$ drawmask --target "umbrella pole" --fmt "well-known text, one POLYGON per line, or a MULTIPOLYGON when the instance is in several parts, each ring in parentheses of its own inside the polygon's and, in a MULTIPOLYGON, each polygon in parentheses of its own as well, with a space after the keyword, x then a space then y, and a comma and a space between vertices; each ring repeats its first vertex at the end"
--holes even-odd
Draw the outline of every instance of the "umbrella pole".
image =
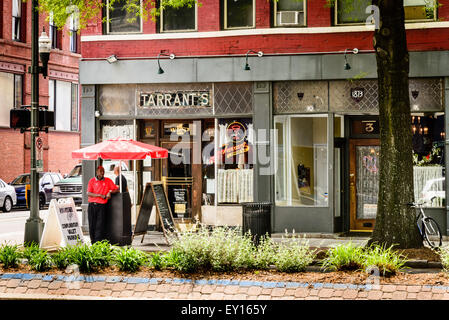
POLYGON ((119 181, 120 193, 122 193, 122 183, 121 170, 121 166, 122 162, 120 159, 119 164, 119 181))

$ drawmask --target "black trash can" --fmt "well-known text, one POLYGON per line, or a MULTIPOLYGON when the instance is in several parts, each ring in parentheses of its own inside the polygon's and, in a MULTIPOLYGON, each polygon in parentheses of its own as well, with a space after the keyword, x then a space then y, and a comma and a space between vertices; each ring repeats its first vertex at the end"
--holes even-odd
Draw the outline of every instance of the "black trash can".
POLYGON ((271 236, 271 211, 272 203, 268 202, 250 202, 248 203, 242 203, 243 222, 242 227, 242 233, 245 234, 250 230, 252 238, 254 244, 258 245, 261 237, 266 235, 271 236))
POLYGON ((106 217, 106 233, 105 238, 113 245, 125 246, 131 245, 132 241, 131 218, 131 200, 128 192, 124 192, 122 193, 115 193, 111 195, 111 199, 108 201, 106 217))

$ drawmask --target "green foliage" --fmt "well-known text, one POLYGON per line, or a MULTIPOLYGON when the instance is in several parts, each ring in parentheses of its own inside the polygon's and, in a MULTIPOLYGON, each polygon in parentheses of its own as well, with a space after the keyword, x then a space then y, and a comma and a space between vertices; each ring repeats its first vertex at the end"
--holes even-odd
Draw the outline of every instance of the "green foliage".
POLYGON ((115 251, 114 258, 114 263, 118 266, 119 270, 124 271, 135 272, 143 265, 147 262, 148 258, 142 251, 137 250, 133 248, 124 247, 119 249, 120 250, 115 251))
POLYGON ((235 229, 220 227, 216 227, 211 233, 208 240, 210 263, 213 270, 218 271, 228 271, 243 268, 252 268, 254 264, 254 260, 253 251, 254 251, 253 244, 251 240, 251 233, 241 237, 239 229, 235 229))
POLYGON ((284 242, 278 245, 278 248, 275 256, 274 263, 277 269, 282 272, 303 272, 307 266, 311 264, 316 255, 315 251, 310 249, 307 241, 301 241, 294 237, 286 242, 284 242))
POLYGON ((69 258, 70 260, 70 250, 67 248, 61 248, 55 253, 51 255, 52 260, 55 266, 59 269, 65 269, 70 263, 69 258))
POLYGON ((39 272, 47 270, 51 268, 53 264, 52 258, 46 250, 41 249, 37 248, 39 249, 31 251, 28 261, 31 268, 39 272))
POLYGON ((96 258, 97 264, 100 267, 106 267, 110 266, 110 265, 113 260, 114 248, 107 240, 103 240, 95 243, 91 245, 91 249, 93 253, 93 254, 96 258))
MULTIPOLYGON (((160 9, 170 7, 176 8, 187 7, 192 7, 196 4, 201 5, 197 0, 164 0, 160 1, 160 5, 156 8, 156 1, 152 0, 141 0, 111 0, 107 1, 89 0, 39 0, 39 11, 48 13, 52 12, 54 24, 59 28, 63 28, 74 11, 79 13, 79 25, 80 29, 86 28, 89 22, 98 21, 102 15, 103 10, 120 10, 119 6, 126 10, 128 23, 135 21, 138 17, 145 20, 149 17, 154 21, 160 14, 160 9)), ((106 13, 102 19, 102 22, 108 22, 106 13)), ((46 20, 49 21, 49 14, 46 20)))
POLYGON ((443 269, 445 272, 449 272, 449 248, 448 246, 444 246, 434 250, 439 255, 443 269))
POLYGON ((264 236, 259 239, 259 245, 255 248, 254 267, 256 269, 260 269, 265 270, 270 268, 270 266, 274 264, 276 255, 277 247, 272 238, 267 235, 264 236))
POLYGON ((393 250, 393 246, 388 247, 387 249, 385 245, 380 246, 373 244, 365 249, 363 264, 363 267, 367 270, 371 269, 373 266, 378 268, 380 275, 387 276, 393 275, 404 268, 404 266, 407 260, 403 255, 393 250))
POLYGON ((105 267, 109 266, 113 260, 113 247, 106 241, 96 242, 96 243, 92 245, 84 244, 79 244, 75 246, 67 247, 68 264, 77 264, 81 272, 91 272, 97 270, 98 268, 105 267))
POLYGON ((23 253, 23 257, 29 260, 30 260, 33 255, 34 254, 40 252, 41 250, 39 247, 39 245, 35 243, 31 243, 30 245, 24 247, 23 253))
POLYGON ((178 270, 184 272, 193 272, 200 269, 209 267, 210 263, 208 234, 208 230, 205 228, 200 228, 199 232, 187 232, 179 233, 178 238, 173 240, 171 257, 176 257, 176 261, 171 261, 173 267, 178 270))
POLYGON ((165 258, 169 255, 165 255, 165 257, 162 253, 158 252, 157 252, 150 254, 150 255, 148 259, 149 261, 149 266, 155 269, 156 270, 160 270, 162 269, 170 263, 166 261, 170 259, 165 258))
POLYGON ((322 263, 322 267, 324 270, 341 271, 358 270, 362 268, 363 264, 364 256, 364 252, 362 247, 358 247, 350 242, 346 244, 338 245, 335 247, 328 250, 327 254, 322 263))
POLYGON ((5 269, 13 267, 13 268, 18 266, 19 264, 20 259, 22 258, 22 254, 19 249, 17 245, 11 245, 5 244, 0 247, 0 263, 2 263, 5 269))

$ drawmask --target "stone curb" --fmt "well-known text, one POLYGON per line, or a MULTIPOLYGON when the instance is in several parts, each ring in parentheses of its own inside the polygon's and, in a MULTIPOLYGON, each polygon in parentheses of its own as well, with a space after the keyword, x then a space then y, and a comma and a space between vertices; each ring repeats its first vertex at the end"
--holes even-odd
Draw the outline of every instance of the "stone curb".
MULTIPOLYGON (((143 278, 137 277, 97 276, 79 276, 49 275, 43 276, 40 274, 16 273, 5 273, 0 275, 0 280, 20 279, 22 281, 38 280, 45 281, 52 281, 70 282, 74 281, 95 282, 118 282, 130 284, 138 284, 145 283, 158 285, 163 284, 182 284, 205 285, 235 286, 248 287, 276 288, 299 288, 320 289, 324 288, 335 289, 351 289, 368 291, 373 289, 376 290, 377 286, 370 284, 331 283, 321 282, 284 282, 262 281, 240 280, 218 279, 199 279, 195 280, 186 278, 143 278)), ((449 290, 449 286, 421 285, 430 289, 445 290, 449 290)))

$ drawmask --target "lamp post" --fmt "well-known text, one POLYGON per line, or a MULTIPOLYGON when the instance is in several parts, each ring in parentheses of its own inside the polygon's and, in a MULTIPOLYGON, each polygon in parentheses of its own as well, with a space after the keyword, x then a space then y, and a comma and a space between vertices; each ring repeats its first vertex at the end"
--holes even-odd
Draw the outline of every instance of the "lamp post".
POLYGON ((39 19, 38 4, 38 0, 32 0, 32 7, 31 46, 31 53, 32 51, 30 72, 31 74, 31 104, 30 149, 30 164, 31 168, 30 173, 30 216, 27 220, 25 225, 24 244, 39 243, 43 230, 44 224, 42 220, 39 216, 39 180, 36 163, 36 139, 39 135, 40 128, 39 121, 39 74, 42 73, 46 78, 47 74, 47 67, 51 46, 51 41, 44 31, 40 40, 38 37, 39 19), (39 49, 41 49, 41 57, 43 64, 42 68, 39 65, 39 49))

